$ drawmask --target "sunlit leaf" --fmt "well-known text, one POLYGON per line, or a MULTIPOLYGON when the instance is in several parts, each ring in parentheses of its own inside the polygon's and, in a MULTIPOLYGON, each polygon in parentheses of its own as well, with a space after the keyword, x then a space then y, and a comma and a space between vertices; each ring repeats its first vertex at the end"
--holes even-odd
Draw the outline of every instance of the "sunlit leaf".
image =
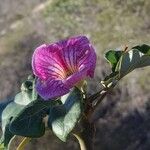
POLYGON ((7 149, 8 146, 10 141, 13 137, 15 134, 16 133, 12 133, 9 128, 10 128, 10 124, 11 120, 18 116, 18 115, 26 106, 27 105, 31 102, 36 99, 37 94, 35 92, 33 86, 34 88, 34 79, 31 80, 31 79, 24 82, 21 87, 21 92, 15 96, 14 100, 4 102, 0 103, 1 121, 2 132, 1 141, 0 143, 7 149), (31 84, 30 85, 30 86, 27 85, 31 84))
POLYGON ((106 59, 110 62, 112 69, 112 73, 104 79, 105 80, 100 82, 106 87, 110 84, 116 83, 116 82, 129 73, 134 70, 138 68, 140 68, 145 67, 150 65, 150 46, 143 44, 145 45, 137 46, 133 47, 131 50, 124 52, 112 51, 112 50, 106 53, 106 59))
POLYGON ((145 54, 136 49, 133 49, 123 54, 120 59, 115 70, 116 71, 120 72, 119 73, 119 77, 121 78, 126 75, 130 72, 137 68, 145 67, 150 65, 150 54, 148 55, 149 54, 145 54))
POLYGON ((117 64, 123 52, 124 51, 117 51, 111 50, 109 51, 105 54, 106 61, 107 60, 110 64, 113 72, 114 72, 117 64))
POLYGON ((82 112, 83 96, 82 92, 78 89, 76 88, 66 96, 63 98, 63 102, 64 104, 60 106, 54 107, 50 110, 48 124, 49 128, 50 127, 57 137, 63 141, 66 141, 66 139, 69 134, 73 129, 77 123, 80 117, 82 112))
POLYGON ((14 101, 18 104, 22 105, 26 105, 33 101, 37 99, 38 95, 36 91, 35 90, 35 79, 30 79, 26 80, 26 81, 22 83, 21 88, 21 92, 19 93, 15 96, 15 100, 14 101))
POLYGON ((7 149, 8 146, 11 139, 13 138, 14 134, 10 132, 9 128, 11 119, 17 115, 23 108, 24 107, 23 105, 19 105, 13 102, 9 103, 3 111, 2 114, 1 119, 2 117, 2 131, 3 133, 1 139, 1 144, 3 144, 3 146, 7 149))

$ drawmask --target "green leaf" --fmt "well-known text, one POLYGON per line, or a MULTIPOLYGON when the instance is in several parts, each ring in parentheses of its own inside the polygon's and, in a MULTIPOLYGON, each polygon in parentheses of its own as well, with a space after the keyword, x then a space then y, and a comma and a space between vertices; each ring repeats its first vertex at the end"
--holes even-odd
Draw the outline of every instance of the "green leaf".
POLYGON ((26 81, 22 83, 21 88, 21 92, 19 93, 15 96, 15 100, 14 101, 18 104, 22 105, 26 105, 33 101, 37 99, 38 95, 35 89, 35 79, 31 79, 29 80, 30 79, 26 80, 26 81))
POLYGON ((27 137, 41 137, 45 132, 45 123, 43 122, 43 118, 46 116, 47 112, 47 110, 55 103, 52 101, 44 101, 39 99, 37 100, 32 102, 28 105, 13 119, 12 120, 10 124, 10 128, 9 128, 11 132, 17 135, 19 135, 27 137))
MULTIPOLYGON (((137 49, 133 49, 123 54, 118 62, 117 66, 115 67, 117 68, 114 70, 119 72, 119 78, 121 78, 128 74, 130 72, 134 70, 135 69, 148 66, 150 65, 150 54, 145 54, 140 51, 137 49)), ((149 51, 146 52, 148 53, 150 52, 150 48, 149 51)))
POLYGON ((0 102, 0 125, 3 126, 1 125, 2 121, 2 114, 4 110, 7 106, 9 104, 14 100, 7 100, 9 101, 4 101, 0 102))
POLYGON ((141 45, 139 45, 132 48, 132 49, 136 49, 143 53, 144 54, 150 55, 150 46, 145 44, 141 45))
POLYGON ((83 99, 83 95, 81 91, 77 88, 74 88, 73 91, 66 95, 65 94, 65 98, 63 100, 64 105, 54 107, 50 110, 48 124, 49 128, 52 128, 52 130, 58 138, 65 142, 69 134, 73 129, 77 123, 81 115, 82 111, 83 99))
POLYGON ((19 105, 13 102, 11 102, 11 103, 7 105, 5 109, 3 110, 2 115, 2 129, 3 135, 2 133, 1 141, 0 143, 3 144, 6 149, 7 149, 8 146, 11 139, 13 138, 14 134, 10 132, 9 128, 11 119, 17 115, 23 108, 23 106, 21 105, 19 105))
POLYGON ((0 142, 2 147, 2 145, 7 149, 8 146, 10 141, 13 137, 15 134, 16 133, 12 133, 9 128, 10 128, 10 124, 11 120, 18 116, 21 111, 31 102, 36 99, 37 95, 33 88, 34 86, 34 79, 32 79, 30 78, 22 84, 21 89, 22 91, 18 94, 15 96, 14 100, 10 101, 11 102, 6 102, 0 103, 1 120, 2 124, 2 132, 1 142, 0 142))
POLYGON ((124 51, 117 51, 111 50, 109 51, 105 54, 106 61, 107 60, 110 64, 113 72, 114 72, 117 64, 123 52, 124 51))
POLYGON ((116 84, 118 80, 119 80, 129 73, 133 71, 135 69, 145 67, 150 65, 150 46, 143 44, 145 45, 137 46, 133 47, 132 49, 126 52, 122 52, 112 51, 112 50, 106 53, 106 59, 111 63, 112 69, 112 73, 108 76, 102 81, 100 82, 104 85, 102 86, 108 87, 108 85, 112 85, 116 84))
POLYGON ((7 105, 5 109, 3 110, 2 115, 2 126, 3 134, 1 140, 1 144, 5 146, 6 148, 9 143, 9 142, 14 135, 18 135, 28 137, 39 137, 43 135, 45 131, 45 124, 43 121, 43 119, 46 115, 50 106, 56 104, 57 101, 53 100, 47 101, 42 100, 38 95, 35 90, 35 79, 33 78, 28 78, 28 80, 23 83, 21 87, 21 92, 15 96, 14 101, 7 105))
POLYGON ((5 131, 1 138, 0 143, 0 150, 7 150, 8 149, 9 150, 9 146, 13 138, 14 137, 15 137, 9 130, 9 124, 7 124, 5 128, 5 131))

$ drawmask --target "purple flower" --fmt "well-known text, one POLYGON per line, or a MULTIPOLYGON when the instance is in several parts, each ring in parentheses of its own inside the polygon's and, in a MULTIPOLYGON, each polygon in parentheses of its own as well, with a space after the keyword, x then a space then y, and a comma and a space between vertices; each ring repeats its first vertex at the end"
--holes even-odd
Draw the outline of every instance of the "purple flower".
POLYGON ((73 37, 66 40, 60 41, 56 43, 48 45, 44 44, 38 47, 34 52, 32 60, 32 66, 34 74, 38 77, 37 81, 36 82, 36 89, 38 93, 43 99, 47 100, 49 99, 58 97, 68 93, 72 87, 80 81, 85 79, 87 76, 92 77, 94 76, 94 72, 96 63, 96 54, 93 48, 88 39, 84 36, 76 36, 78 37, 73 37))

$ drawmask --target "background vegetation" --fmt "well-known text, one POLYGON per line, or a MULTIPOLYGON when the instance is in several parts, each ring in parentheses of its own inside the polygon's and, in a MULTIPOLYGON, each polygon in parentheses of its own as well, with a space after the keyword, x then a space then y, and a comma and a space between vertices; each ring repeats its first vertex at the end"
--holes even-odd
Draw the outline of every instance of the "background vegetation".
MULTIPOLYGON (((89 80, 89 93, 93 93, 101 87, 101 85, 97 83, 111 70, 105 69, 109 66, 103 58, 103 53, 112 48, 122 49, 125 45, 132 46, 142 43, 150 44, 150 0, 112 0, 114 1, 106 0, 35 0, 12 0, 0 0, 0 84, 0 100, 6 100, 15 95, 19 91, 20 85, 31 71, 31 59, 34 49, 42 43, 50 43, 66 37, 81 34, 83 34, 89 37, 95 47, 98 57, 97 66, 94 80, 89 80)), ((122 80, 119 86, 113 91, 112 96, 108 95, 97 111, 96 116, 100 118, 96 125, 97 129, 95 140, 95 150, 149 150, 150 144, 150 85, 150 68, 144 68, 133 72, 122 80)), ((77 150, 78 146, 74 138, 69 139, 66 145, 60 141, 51 133, 47 133, 44 137, 37 139, 33 139, 30 144, 25 148, 28 150, 56 150, 71 149, 77 150)), ((13 150, 17 146, 17 141, 15 141, 12 146, 13 150)))

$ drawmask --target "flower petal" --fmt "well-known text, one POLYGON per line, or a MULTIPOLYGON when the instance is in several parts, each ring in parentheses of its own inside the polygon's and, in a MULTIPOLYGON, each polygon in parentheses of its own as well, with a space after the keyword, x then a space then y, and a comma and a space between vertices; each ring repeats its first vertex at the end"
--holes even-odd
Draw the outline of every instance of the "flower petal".
POLYGON ((45 81, 45 80, 38 79, 36 85, 36 89, 39 95, 45 100, 56 98, 60 96, 64 95, 69 92, 69 88, 66 88, 62 82, 61 80, 49 80, 45 81))
POLYGON ((85 54, 82 58, 79 59, 79 64, 78 62, 79 69, 86 69, 87 71, 87 76, 91 77, 91 79, 94 75, 94 73, 96 65, 96 54, 93 47, 91 46, 93 45, 89 45, 85 54))
POLYGON ((80 71, 81 66, 82 67, 86 68, 88 77, 89 76, 92 77, 94 76, 94 72, 96 64, 96 54, 94 49, 91 44, 90 44, 88 39, 84 36, 76 36, 78 37, 73 37, 68 40, 64 49, 61 49, 61 54, 63 57, 64 62, 65 62, 67 67, 72 71, 70 72, 75 72, 80 71))
POLYGON ((49 45, 44 44, 36 49, 33 55, 32 62, 32 66, 34 74, 40 78, 41 79, 45 80, 49 78, 50 77, 54 78, 61 79, 65 78, 66 75, 64 70, 65 66, 62 62, 58 55, 60 49, 59 45, 55 44, 49 45))
MULTIPOLYGON (((90 44, 88 39, 84 36, 76 36, 78 37, 73 37, 67 40, 69 41, 66 42, 66 46, 62 49, 61 50, 61 54, 65 63, 69 70, 71 70, 71 72, 75 72, 78 71, 78 63, 80 60, 81 59, 85 56, 86 52, 86 51, 92 49, 89 46, 90 44)), ((95 53, 94 50, 93 52, 95 53)))

